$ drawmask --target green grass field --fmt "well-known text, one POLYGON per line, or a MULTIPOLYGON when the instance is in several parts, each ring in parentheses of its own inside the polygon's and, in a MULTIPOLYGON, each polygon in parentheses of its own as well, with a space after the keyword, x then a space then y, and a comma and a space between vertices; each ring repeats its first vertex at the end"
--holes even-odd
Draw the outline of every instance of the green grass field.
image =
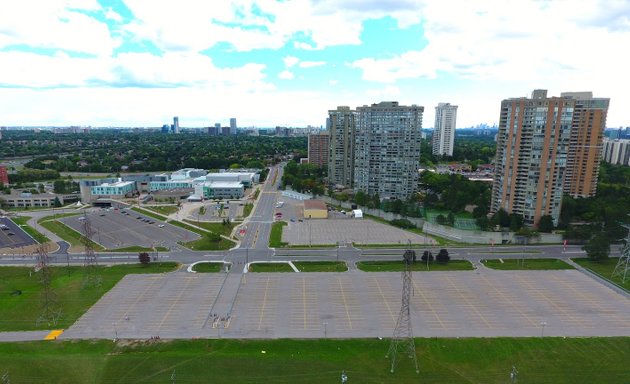
POLYGON ((294 272, 290 265, 286 263, 256 263, 254 264, 250 264, 250 272, 294 272))
POLYGON ((144 208, 155 212, 162 215, 169 215, 177 212, 180 209, 176 206, 144 206, 144 208))
POLYGON ((221 272, 224 265, 225 264, 219 263, 212 263, 202 262, 204 263, 199 263, 194 265, 193 267, 193 271, 200 273, 214 273, 221 272))
POLYGON ((32 218, 28 216, 21 216, 19 217, 14 217, 10 219, 19 226, 36 241, 41 244, 46 243, 51 241, 48 238, 26 223, 32 218))
POLYGON ((503 259, 503 263, 497 259, 492 259, 490 260, 484 259, 483 264, 487 267, 500 270, 553 270, 574 269, 572 266, 559 259, 503 259))
MULTIPOLYGON (((412 265, 412 270, 420 272, 425 271, 456 271, 473 270, 473 266, 470 262, 463 260, 452 260, 447 264, 429 263, 428 268, 426 263, 419 260, 412 265)), ((403 271, 404 266, 401 256, 401 261, 362 261, 356 263, 358 269, 367 272, 398 272, 403 271)))
POLYGON ((282 241, 282 235, 283 227, 288 225, 288 223, 284 221, 278 221, 273 223, 270 233, 269 242, 269 248, 279 248, 284 247, 289 244, 282 241))
POLYGON ((630 338, 611 338, 471 338, 451 339, 437 338, 415 339, 420 374, 416 374, 408 358, 403 356, 394 374, 389 372, 390 362, 384 357, 389 347, 389 340, 367 339, 336 340, 332 339, 306 340, 192 340, 148 342, 72 341, 0 343, 0 364, 3 374, 8 372, 11 384, 34 383, 172 383, 173 372, 175 383, 338 383, 342 371, 346 371, 349 383, 449 383, 502 384, 510 382, 509 375, 513 365, 518 369, 517 383, 558 384, 627 384, 630 371, 626 362, 630 359, 630 338))
MULTIPOLYGON (((44 221, 39 224, 57 235, 61 238, 69 243, 74 246, 81 246, 84 244, 81 242, 82 234, 78 232, 66 225, 59 221, 55 220, 48 221, 44 221)), ((91 241, 93 248, 97 251, 101 251, 105 249, 101 245, 91 241)))
POLYGON ((344 272, 348 270, 346 263, 342 261, 339 262, 335 261, 294 261, 293 263, 299 271, 304 272, 344 272))
MULTIPOLYGON (((105 293, 111 289, 122 277, 128 274, 143 273, 156 273, 173 271, 179 265, 170 261, 169 263, 152 263, 145 267, 139 264, 118 265, 110 267, 99 267, 99 274, 102 280, 101 287, 82 288, 84 276, 83 267, 52 267, 53 274, 52 287, 58 298, 62 313, 62 317, 57 327, 62 328, 68 327, 75 321, 105 293)), ((41 273, 34 273, 33 268, 21 267, 0 267, 0 331, 32 330, 39 329, 51 329, 46 323, 36 327, 36 322, 41 312, 41 305, 40 295, 42 290, 40 280, 41 273), (12 294, 19 290, 21 294, 12 294)))
POLYGON ((604 278, 611 281, 617 285, 629 291, 630 291, 630 271, 627 277, 625 283, 622 283, 622 280, 620 276, 613 278, 612 275, 615 267, 618 261, 618 258, 610 258, 606 260, 599 262, 594 262, 587 258, 576 258, 572 260, 583 267, 588 269, 594 272, 604 278))
POLYGON ((153 218, 160 221, 166 221, 169 219, 168 218, 153 211, 148 209, 140 208, 136 207, 132 207, 131 210, 153 218))
POLYGON ((235 225, 232 221, 228 224, 224 224, 221 222, 197 222, 193 220, 183 220, 186 222, 197 226, 212 232, 229 237, 233 228, 235 225))
POLYGON ((48 216, 43 217, 37 220, 37 224, 41 224, 42 222, 54 220, 66 217, 70 217, 82 215, 82 213, 80 212, 72 212, 70 213, 60 213, 48 216))
POLYGON ((246 203, 243 209, 243 217, 248 217, 251 213, 253 209, 254 206, 253 203, 246 203))

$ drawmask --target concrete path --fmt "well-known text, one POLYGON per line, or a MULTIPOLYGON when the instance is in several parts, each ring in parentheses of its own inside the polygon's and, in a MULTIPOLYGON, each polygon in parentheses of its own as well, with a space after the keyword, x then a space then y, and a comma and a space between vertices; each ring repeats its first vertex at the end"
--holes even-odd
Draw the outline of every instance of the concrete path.
POLYGON ((7 342, 30 341, 37 341, 44 340, 54 331, 48 330, 43 330, 41 331, 26 331, 4 332, 0 332, 0 342, 7 342))

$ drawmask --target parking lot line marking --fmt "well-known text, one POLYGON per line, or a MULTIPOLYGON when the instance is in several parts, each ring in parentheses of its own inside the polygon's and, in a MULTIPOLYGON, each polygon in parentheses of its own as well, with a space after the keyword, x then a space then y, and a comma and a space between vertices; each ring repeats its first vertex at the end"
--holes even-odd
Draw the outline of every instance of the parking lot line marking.
POLYGON ((177 297, 172 303, 164 316, 163 316, 161 321, 159 325, 158 324, 158 329, 161 329, 162 326, 165 321, 172 311, 176 304, 177 306, 178 302, 180 302, 183 295, 188 293, 188 289, 187 289, 191 281, 195 280, 194 279, 193 277, 188 277, 185 285, 183 289, 180 290, 180 292, 177 297))
POLYGON ((373 280, 380 294, 392 319, 392 321, 396 322, 396 319, 392 311, 391 310, 390 306, 384 295, 380 285, 378 281, 374 276, 373 279, 373 280))
POLYGON ((464 300, 469 307, 472 308, 479 318, 485 323, 487 327, 492 329, 494 328, 487 320, 479 311, 477 307, 479 306, 473 304, 469 301, 467 297, 465 297, 461 291, 448 276, 444 276, 448 281, 455 289, 460 297, 464 300))
POLYGON ((258 325, 258 330, 261 330, 262 324, 262 323, 264 316, 265 308, 267 300, 270 277, 267 277, 267 279, 265 289, 262 306, 261 308, 259 320, 258 325))
MULTIPOLYGON (((144 298, 146 293, 151 289, 153 288, 154 284, 162 280, 162 276, 158 278, 153 278, 150 284, 148 284, 146 288, 143 291, 136 299, 130 307, 131 309, 135 309, 139 301, 144 298)), ((119 322, 123 319, 127 319, 128 317, 129 310, 126 310, 122 316, 118 319, 118 323, 119 322)))
POLYGON ((418 289, 414 280, 412 280, 412 283, 414 287, 414 293, 419 292, 422 298, 428 306, 430 310, 436 319, 440 324, 442 328, 446 328, 441 318, 440 318, 435 310, 421 289, 418 289))
POLYGON ((509 299, 501 290, 497 289, 495 285, 488 279, 482 274, 479 276, 481 276, 485 283, 489 286, 505 300, 510 304, 512 308, 516 308, 520 315, 527 319, 527 320, 532 326, 537 327, 539 324, 532 319, 524 312, 518 306, 514 305, 514 304, 513 300, 509 299))
POLYGON ((352 330, 353 329, 348 306, 346 299, 345 292, 340 278, 338 276, 337 279, 340 287, 342 299, 344 304, 346 314, 350 330, 352 330))

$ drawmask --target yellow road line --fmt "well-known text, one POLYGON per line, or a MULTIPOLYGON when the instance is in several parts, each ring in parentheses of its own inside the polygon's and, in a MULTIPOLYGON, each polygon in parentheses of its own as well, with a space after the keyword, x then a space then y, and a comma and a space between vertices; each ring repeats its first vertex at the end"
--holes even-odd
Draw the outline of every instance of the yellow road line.
POLYGON ((490 328, 494 328, 479 311, 477 308, 477 305, 473 305, 461 292, 460 290, 448 276, 445 276, 446 278, 449 282, 455 289, 461 298, 464 299, 469 307, 471 307, 477 315, 477 316, 481 318, 484 323, 490 328))
POLYGON ((375 282, 382 299, 385 304, 390 315, 395 324, 396 323, 396 319, 390 307, 388 302, 385 297, 378 281, 376 278, 373 278, 374 283, 375 282))
POLYGON ((351 330, 353 329, 348 307, 346 299, 345 292, 343 286, 339 277, 337 277, 338 282, 341 290, 341 293, 342 297, 349 326, 351 330))
POLYGON ((170 306, 166 313, 162 318, 158 326, 158 331, 162 326, 168 316, 169 316, 173 309, 175 305, 177 305, 180 301, 182 297, 185 293, 188 293, 187 289, 189 284, 194 278, 190 277, 189 278, 185 278, 187 279, 185 287, 181 290, 177 298, 170 306))
POLYGON ((412 279, 412 283, 414 287, 414 293, 418 291, 420 295, 427 305, 428 305, 429 309, 435 317, 436 319, 440 324, 441 328, 446 328, 442 320, 438 315, 429 301, 426 297, 421 289, 418 289, 417 285, 416 284, 412 279))
POLYGON ((254 237, 254 240, 252 244, 252 248, 255 248, 256 243, 258 238, 260 227, 261 226, 258 226, 254 237))
POLYGON ((58 336, 59 336, 65 331, 62 329, 58 329, 60 330, 53 330, 50 332, 48 334, 44 339, 45 340, 56 340, 58 336))
POLYGON ((261 330, 262 325, 262 321, 264 317, 264 315, 266 304, 270 279, 270 277, 267 277, 267 281, 266 283, 264 296, 259 319, 258 330, 261 330))

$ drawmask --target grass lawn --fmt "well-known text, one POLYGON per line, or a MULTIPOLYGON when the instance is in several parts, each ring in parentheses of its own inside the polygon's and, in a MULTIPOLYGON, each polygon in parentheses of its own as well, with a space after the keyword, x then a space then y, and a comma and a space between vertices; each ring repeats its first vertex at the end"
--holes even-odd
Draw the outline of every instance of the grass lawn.
POLYGON ((162 215, 167 215, 175 213, 180 209, 176 206, 144 206, 144 208, 158 213, 162 215))
POLYGON ((73 212, 71 213, 61 213, 43 217, 37 220, 37 224, 41 224, 42 222, 54 220, 66 217, 78 216, 83 214, 80 212, 73 212))
POLYGON ((243 217, 248 217, 251 213, 253 209, 254 205, 253 203, 246 203, 243 209, 243 217))
POLYGON ((622 284, 622 280, 620 276, 612 278, 612 274, 619 259, 617 258, 609 258, 603 261, 599 262, 594 262, 587 258, 576 258, 572 260, 583 267, 588 269, 594 272, 604 278, 629 291, 630 291, 630 271, 628 274, 625 283, 626 284, 622 284))
POLYGON ((559 259, 503 259, 503 263, 497 259, 493 259, 489 260, 485 259, 483 261, 484 265, 492 269, 505 270, 551 270, 574 269, 572 266, 559 259))
MULTIPOLYGON (((362 261, 356 263, 358 269, 367 272, 396 272, 403 271, 404 265, 401 256, 401 260, 391 261, 392 260, 384 261, 362 261)), ((429 263, 428 271, 454 271, 473 270, 473 267, 471 263, 465 260, 451 260, 448 264, 429 263)), ((418 261, 412 265, 412 270, 420 272, 427 271, 427 264, 421 261, 418 261)))
POLYGON ((193 267, 193 271, 200 273, 214 273, 221 272, 224 267, 224 263, 215 263, 204 262, 196 264, 193 267))
MULTIPOLYGON (((57 235, 61 238, 69 243, 74 246, 81 246, 84 244, 81 242, 82 234, 78 232, 66 225, 59 221, 56 220, 44 221, 39 224, 57 235)), ((99 251, 105 250, 101 245, 91 241, 93 246, 94 250, 99 251)))
POLYGON ((232 222, 224 224, 221 222, 197 222, 193 220, 183 220, 186 222, 192 224, 205 229, 214 233, 226 236, 230 236, 232 230, 236 224, 232 222))
POLYGON ((218 242, 213 240, 210 236, 210 234, 203 233, 199 239, 187 242, 180 242, 178 243, 192 250, 198 250, 202 251, 213 250, 226 250, 231 248, 235 246, 235 243, 229 240, 222 238, 218 242))
POLYGON ((282 235, 283 227, 289 225, 284 221, 277 221, 272 224, 272 227, 270 232, 269 243, 269 248, 279 248, 284 247, 289 244, 282 241, 282 235))
POLYGON ((255 263, 250 265, 250 272, 294 272, 290 265, 286 263, 255 263))
MULTIPOLYGON (((169 219, 168 218, 155 212, 148 209, 140 208, 136 207, 132 207, 131 210, 153 218, 160 221, 166 221, 169 219)), ((173 222, 170 223, 173 224, 173 222)))
MULTIPOLYGON (((108 291, 124 276, 128 274, 147 273, 156 273, 172 271, 178 267, 177 263, 170 262, 166 263, 151 263, 146 267, 139 264, 118 265, 110 267, 99 266, 99 274, 102 280, 101 288, 91 287, 83 289, 82 285, 84 277, 83 267, 73 266, 69 267, 52 267, 53 275, 52 286, 61 308, 62 314, 58 328, 66 328, 75 321, 104 294, 108 291)), ((37 329, 51 329, 47 323, 36 327, 36 322, 41 312, 40 303, 41 285, 39 279, 41 273, 34 273, 33 268, 23 267, 0 267, 0 331, 32 330, 37 329), (22 292, 18 295, 10 295, 17 290, 22 292)))
POLYGON ((348 270, 346 263, 342 261, 338 262, 336 261, 302 261, 298 262, 292 262, 300 272, 344 272, 348 270))
POLYGON ((27 221, 32 217, 24 216, 16 217, 10 219, 34 239, 41 244, 51 241, 47 237, 39 232, 29 225, 28 226, 27 221))
POLYGON ((416 374, 408 358, 403 355, 395 373, 389 373, 390 361, 384 357, 389 347, 389 340, 368 339, 264 340, 186 340, 153 342, 69 341, 9 343, 0 343, 0 364, 13 384, 40 382, 73 384, 80 383, 170 383, 174 371, 176 383, 339 383, 341 372, 346 371, 349 383, 510 383, 509 374, 513 365, 518 369, 517 383, 560 384, 619 384, 628 382, 628 369, 627 362, 630 358, 630 338, 606 338, 463 338, 458 339, 430 338, 415 340, 420 373, 416 374))

